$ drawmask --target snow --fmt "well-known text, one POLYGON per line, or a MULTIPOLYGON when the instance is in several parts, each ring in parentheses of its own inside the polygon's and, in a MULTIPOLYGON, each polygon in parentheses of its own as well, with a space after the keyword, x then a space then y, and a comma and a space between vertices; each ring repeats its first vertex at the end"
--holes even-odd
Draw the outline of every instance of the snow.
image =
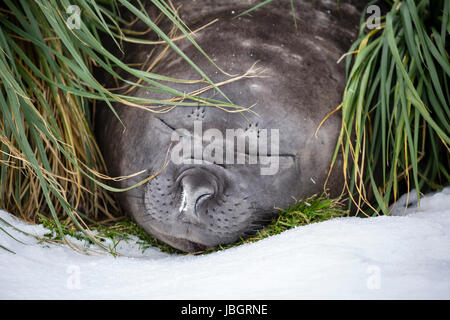
MULTIPOLYGON (((0 222, 0 227, 27 244, 19 243, 0 230, 0 244, 14 251, 16 255, 0 249, 0 299, 130 299, 134 298, 157 299, 450 299, 450 186, 441 192, 423 197, 418 208, 416 204, 406 210, 401 205, 406 203, 405 198, 398 202, 395 216, 364 219, 360 218, 341 218, 296 228, 261 241, 206 255, 197 256, 165 254, 152 247, 141 254, 135 242, 125 243, 121 241, 119 251, 128 256, 115 257, 105 254, 83 255, 63 245, 40 243, 35 238, 22 234, 0 222)), ((46 230, 41 225, 29 225, 16 219, 6 212, 0 211, 0 218, 31 234, 42 236, 46 230)))

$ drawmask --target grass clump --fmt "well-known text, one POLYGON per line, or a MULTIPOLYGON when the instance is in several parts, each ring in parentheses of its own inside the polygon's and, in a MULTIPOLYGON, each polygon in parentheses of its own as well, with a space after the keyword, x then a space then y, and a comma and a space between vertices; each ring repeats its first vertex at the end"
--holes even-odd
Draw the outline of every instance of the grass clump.
MULTIPOLYGON (((342 103, 339 108, 342 112, 342 126, 334 156, 333 164, 341 150, 343 157, 347 192, 350 197, 350 205, 367 215, 389 214, 389 204, 394 201, 403 193, 407 193, 414 188, 419 199, 422 191, 441 188, 450 183, 450 109, 449 105, 450 97, 449 83, 450 79, 450 66, 448 49, 448 36, 450 32, 450 0, 406 0, 389 2, 390 10, 380 20, 380 27, 370 30, 366 28, 366 23, 362 17, 359 37, 350 50, 346 62, 347 82, 342 103)), ((370 5, 379 1, 371 1, 370 5)))
MULTIPOLYGON (((126 191, 109 186, 108 181, 120 179, 109 177, 100 151, 93 135, 94 129, 93 118, 97 101, 101 101, 113 110, 112 103, 119 102, 129 107, 142 108, 152 112, 162 112, 178 106, 209 106, 235 109, 240 107, 233 104, 224 96, 213 99, 198 97, 198 93, 188 94, 171 88, 170 84, 187 81, 182 79, 168 78, 153 72, 147 65, 127 65, 102 45, 102 40, 108 39, 121 49, 124 41, 133 41, 133 32, 126 28, 139 20, 154 34, 158 44, 174 51, 192 66, 199 74, 199 81, 221 93, 220 89, 182 52, 172 40, 177 37, 187 37, 194 43, 194 39, 178 18, 176 8, 168 1, 153 1, 154 5, 173 26, 167 33, 160 29, 157 22, 152 20, 141 1, 115 0, 92 1, 88 0, 21 0, 17 1, 5 0, 0 3, 0 201, 2 208, 26 221, 38 222, 38 211, 55 222, 55 228, 62 239, 67 232, 64 223, 69 221, 95 243, 101 244, 93 233, 86 227, 88 219, 99 221, 112 221, 120 218, 121 213, 111 193, 126 191), (121 83, 125 78, 136 79, 125 83, 131 89, 121 94, 115 88, 104 88, 93 75, 93 67, 101 69, 104 74, 121 83), (173 98, 165 100, 135 98, 128 93, 135 87, 142 87, 152 91, 166 93, 173 98), (137 18, 132 21, 124 21, 119 10, 129 10, 137 18), (79 12, 79 25, 75 27, 68 25, 74 12, 79 12)), ((142 172, 141 185, 150 179, 155 172, 142 172)), ((151 66, 159 57, 153 56, 147 63, 151 66)))

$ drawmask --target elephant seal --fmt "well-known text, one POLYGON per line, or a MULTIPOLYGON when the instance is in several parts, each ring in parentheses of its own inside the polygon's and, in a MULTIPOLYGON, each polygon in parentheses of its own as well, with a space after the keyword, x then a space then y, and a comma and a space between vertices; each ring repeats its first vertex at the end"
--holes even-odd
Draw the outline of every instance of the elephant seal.
MULTIPOLYGON (((213 61, 228 74, 243 74, 255 64, 264 73, 254 77, 249 76, 220 86, 224 94, 236 105, 252 107, 251 112, 227 112, 215 107, 201 106, 177 107, 166 113, 154 113, 116 103, 114 107, 123 124, 106 108, 100 111, 96 121, 98 140, 111 176, 125 176, 144 170, 154 174, 161 169, 167 158, 167 151, 174 142, 174 133, 180 131, 179 142, 185 136, 195 137, 200 126, 204 135, 198 140, 204 152, 212 139, 222 146, 228 145, 227 130, 234 130, 236 141, 245 134, 256 133, 259 146, 265 147, 258 139, 268 144, 264 154, 254 163, 249 163, 256 150, 248 144, 243 148, 233 147, 233 161, 215 161, 218 157, 226 158, 226 150, 221 155, 218 149, 210 153, 211 160, 194 150, 185 162, 169 161, 163 170, 146 184, 118 194, 120 204, 148 233, 182 251, 193 252, 233 242, 254 233, 277 214, 277 208, 284 208, 298 199, 322 192, 340 129, 340 116, 334 115, 327 120, 315 137, 315 131, 324 117, 339 105, 345 84, 344 67, 336 62, 348 49, 357 35, 360 11, 349 2, 341 1, 339 10, 335 1, 294 1, 298 29, 293 24, 290 1, 281 1, 235 19, 236 14, 256 5, 259 1, 175 1, 175 6, 182 4, 179 14, 192 31, 217 17, 219 21, 196 33, 195 40, 213 61), (246 159, 245 163, 237 161, 234 156, 246 159), (264 168, 270 171, 271 165, 273 171, 263 175, 264 168)), ((167 53, 151 72, 174 78, 198 80, 200 75, 173 51, 167 53)), ((216 68, 188 39, 176 41, 177 46, 217 84, 231 78, 216 68)), ((135 45, 125 49, 124 59, 136 62, 145 61, 151 46, 135 45)), ((328 185, 332 195, 339 195, 343 186, 342 167, 338 159, 328 185)), ((138 88, 131 93, 137 97, 156 99, 169 99, 170 95, 138 88)), ((190 92, 206 87, 204 82, 169 84, 179 91, 190 92)), ((143 179, 142 175, 118 182, 118 187, 128 187, 143 179)), ((212 89, 204 92, 200 96, 214 99, 221 98, 220 93, 212 89)))

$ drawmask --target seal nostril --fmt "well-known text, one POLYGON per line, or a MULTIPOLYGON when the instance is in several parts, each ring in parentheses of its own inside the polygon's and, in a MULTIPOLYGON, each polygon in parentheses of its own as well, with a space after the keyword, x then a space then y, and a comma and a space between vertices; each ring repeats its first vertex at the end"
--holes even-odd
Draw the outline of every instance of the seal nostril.
POLYGON ((196 203, 196 205, 202 201, 206 199, 211 197, 213 195, 209 193, 206 194, 204 194, 197 198, 196 203))
POLYGON ((215 196, 218 190, 218 182, 214 175, 208 171, 200 168, 190 168, 190 169, 183 171, 177 179, 181 190, 181 201, 179 209, 179 212, 183 214, 187 221, 194 221, 198 222, 200 217, 199 218, 200 207, 205 201, 215 196))
POLYGON ((196 202, 195 203, 195 210, 197 213, 197 206, 202 202, 207 199, 210 198, 211 198, 212 194, 206 193, 208 194, 204 194, 197 198, 196 202))

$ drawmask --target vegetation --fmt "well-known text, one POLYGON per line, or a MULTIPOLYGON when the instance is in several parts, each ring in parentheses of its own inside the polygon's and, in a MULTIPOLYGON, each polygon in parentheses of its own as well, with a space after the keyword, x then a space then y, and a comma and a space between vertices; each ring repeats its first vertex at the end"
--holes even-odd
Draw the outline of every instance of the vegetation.
MULTIPOLYGON (((101 244, 87 227, 86 222, 116 220, 120 213, 109 191, 118 192, 125 191, 109 186, 105 165, 93 135, 93 117, 96 101, 104 101, 112 108, 111 102, 119 101, 131 107, 144 108, 151 112, 166 112, 177 106, 215 106, 225 110, 238 108, 223 95, 221 100, 197 97, 198 93, 188 94, 172 89, 158 80, 163 80, 170 83, 187 81, 182 79, 168 78, 140 68, 148 66, 129 66, 106 50, 100 41, 101 37, 109 36, 120 48, 123 41, 135 41, 133 32, 124 28, 119 28, 119 24, 130 26, 137 21, 124 21, 118 11, 119 4, 129 10, 148 26, 161 40, 160 44, 172 49, 185 59, 199 74, 199 81, 223 93, 176 45, 173 39, 179 31, 178 39, 186 36, 194 43, 190 33, 179 21, 175 8, 169 3, 154 1, 163 16, 173 22, 173 29, 167 35, 151 20, 139 0, 136 8, 130 1, 49 0, 21 1, 5 0, 0 7, 0 181, 0 201, 2 208, 28 221, 37 222, 39 216, 51 216, 61 237, 65 234, 62 221, 70 222, 94 242, 101 244), (155 91, 168 93, 175 98, 167 100, 144 99, 116 93, 116 88, 105 88, 93 77, 93 66, 97 66, 117 80, 123 80, 118 70, 137 78, 136 82, 126 81, 129 89, 139 86, 155 91), (78 6, 81 14, 78 27, 70 20, 74 12, 66 9, 74 5, 78 6)), ((141 185, 152 178, 152 172, 142 172, 141 185)), ((151 57, 150 66, 158 57, 151 57)))
POLYGON ((390 11, 381 18, 380 28, 368 30, 365 21, 361 20, 360 36, 351 49, 346 61, 347 81, 342 103, 339 107, 342 113, 342 127, 333 162, 337 159, 339 149, 343 153, 347 192, 350 196, 350 204, 367 215, 377 215, 379 211, 389 215, 389 203, 396 200, 399 195, 415 188, 418 198, 422 190, 438 189, 450 182, 449 170, 450 166, 450 110, 449 106, 450 96, 449 86, 450 64, 447 49, 448 43, 447 38, 450 32, 449 16, 450 12, 450 2, 445 0, 430 1, 426 0, 407 0, 392 2, 390 11), (371 204, 371 198, 375 198, 376 204, 371 204))

